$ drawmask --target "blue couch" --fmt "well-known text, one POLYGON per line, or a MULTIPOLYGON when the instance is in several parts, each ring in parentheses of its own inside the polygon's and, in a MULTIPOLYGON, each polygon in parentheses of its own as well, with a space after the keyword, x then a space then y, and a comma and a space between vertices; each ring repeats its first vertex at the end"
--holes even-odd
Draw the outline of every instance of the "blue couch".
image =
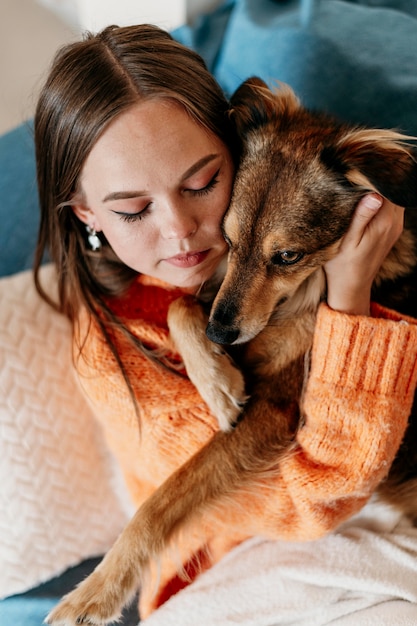
MULTIPOLYGON (((200 52, 226 92, 230 94, 245 78, 257 74, 272 84, 277 79, 290 83, 309 107, 326 110, 344 119, 377 127, 394 127, 417 136, 417 3, 413 0, 323 0, 319 3, 295 0, 225 0, 218 10, 200 18, 192 27, 184 26, 173 33, 176 38, 200 52)), ((39 217, 36 190, 32 128, 29 122, 0 137, 0 195, 1 199, 0 276, 10 275, 31 267, 39 217)), ((0 626, 40 626, 45 615, 61 596, 93 569, 98 560, 89 560, 69 570, 61 576, 25 593, 0 601, 0 626)), ((138 619, 134 605, 123 621, 124 626, 134 626, 138 619)))

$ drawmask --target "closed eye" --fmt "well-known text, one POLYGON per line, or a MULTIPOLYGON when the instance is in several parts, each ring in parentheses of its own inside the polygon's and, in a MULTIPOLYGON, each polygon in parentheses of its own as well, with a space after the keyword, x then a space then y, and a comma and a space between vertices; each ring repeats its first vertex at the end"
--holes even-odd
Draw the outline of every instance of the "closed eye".
POLYGON ((288 250, 283 250, 275 253, 271 259, 271 264, 278 266, 283 266, 292 265, 300 261, 304 256, 303 252, 288 250))
POLYGON ((208 184, 201 188, 197 189, 188 189, 184 190, 195 196, 202 196, 206 195, 212 191, 219 182, 218 176, 220 171, 220 169, 218 169, 208 183, 208 184))
POLYGON ((147 212, 151 205, 151 203, 148 203, 144 208, 137 212, 133 213, 123 212, 117 211, 113 211, 116 215, 120 216, 121 220, 125 222, 129 223, 142 220, 145 216, 147 212))

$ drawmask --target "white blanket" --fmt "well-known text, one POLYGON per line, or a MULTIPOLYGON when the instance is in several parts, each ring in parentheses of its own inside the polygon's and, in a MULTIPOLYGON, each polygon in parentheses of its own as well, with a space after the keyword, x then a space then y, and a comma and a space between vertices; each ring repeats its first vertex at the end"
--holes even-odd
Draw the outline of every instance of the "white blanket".
POLYGON ((260 539, 249 540, 230 553, 217 565, 171 599, 144 622, 144 626, 292 626, 322 626, 326 625, 355 626, 415 626, 417 622, 417 529, 389 508, 375 503, 366 507, 360 515, 348 522, 335 533, 315 542, 307 543, 273 542, 260 539))

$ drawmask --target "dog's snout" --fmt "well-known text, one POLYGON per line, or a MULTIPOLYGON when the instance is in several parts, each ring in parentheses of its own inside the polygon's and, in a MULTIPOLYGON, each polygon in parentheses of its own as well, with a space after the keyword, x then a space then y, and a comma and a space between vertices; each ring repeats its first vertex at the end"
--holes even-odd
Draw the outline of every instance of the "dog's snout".
POLYGON ((235 325, 235 321, 237 313, 237 308, 233 302, 229 302, 222 300, 217 305, 212 312, 206 331, 207 337, 213 342, 226 345, 230 345, 234 343, 239 336, 239 330, 235 325))
POLYGON ((211 314, 210 318, 210 322, 216 323, 220 326, 229 327, 233 327, 238 311, 236 305, 232 302, 222 299, 214 308, 211 314))
POLYGON ((226 345, 230 345, 234 343, 237 339, 239 335, 239 329, 225 327, 215 321, 210 321, 206 329, 206 334, 209 339, 214 342, 219 344, 226 345))

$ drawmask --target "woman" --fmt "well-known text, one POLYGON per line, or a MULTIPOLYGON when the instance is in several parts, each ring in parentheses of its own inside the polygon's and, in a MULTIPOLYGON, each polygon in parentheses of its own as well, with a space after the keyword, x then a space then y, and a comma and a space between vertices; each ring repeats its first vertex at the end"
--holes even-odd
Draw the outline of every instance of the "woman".
MULTIPOLYGON (((221 222, 229 202, 238 157, 226 99, 198 56, 154 26, 112 27, 63 49, 56 58, 39 99, 35 121, 38 180, 42 217, 35 269, 38 290, 43 294, 37 270, 47 249, 58 270, 59 302, 53 304, 73 322, 77 370, 84 388, 104 428, 110 446, 118 458, 135 504, 139 506, 156 487, 215 433, 218 425, 189 381, 178 373, 180 362, 169 341, 166 320, 169 304, 183 292, 196 293, 211 277, 228 250, 221 233, 221 222)), ((400 325, 401 316, 373 305, 370 318, 370 286, 380 265, 402 230, 403 210, 371 194, 362 200, 338 256, 327 265, 328 304, 321 307, 317 324, 310 377, 305 396, 306 425, 298 432, 294 455, 282 461, 279 480, 264 485, 269 497, 260 506, 255 494, 234 494, 240 509, 215 511, 190 530, 172 559, 163 554, 157 595, 152 595, 152 585, 141 593, 141 614, 143 618, 186 583, 176 574, 180 559, 190 580, 222 557, 233 545, 254 534, 290 539, 313 539, 332 529, 363 506, 388 470, 404 434, 417 378, 417 327, 413 319, 400 325)))

